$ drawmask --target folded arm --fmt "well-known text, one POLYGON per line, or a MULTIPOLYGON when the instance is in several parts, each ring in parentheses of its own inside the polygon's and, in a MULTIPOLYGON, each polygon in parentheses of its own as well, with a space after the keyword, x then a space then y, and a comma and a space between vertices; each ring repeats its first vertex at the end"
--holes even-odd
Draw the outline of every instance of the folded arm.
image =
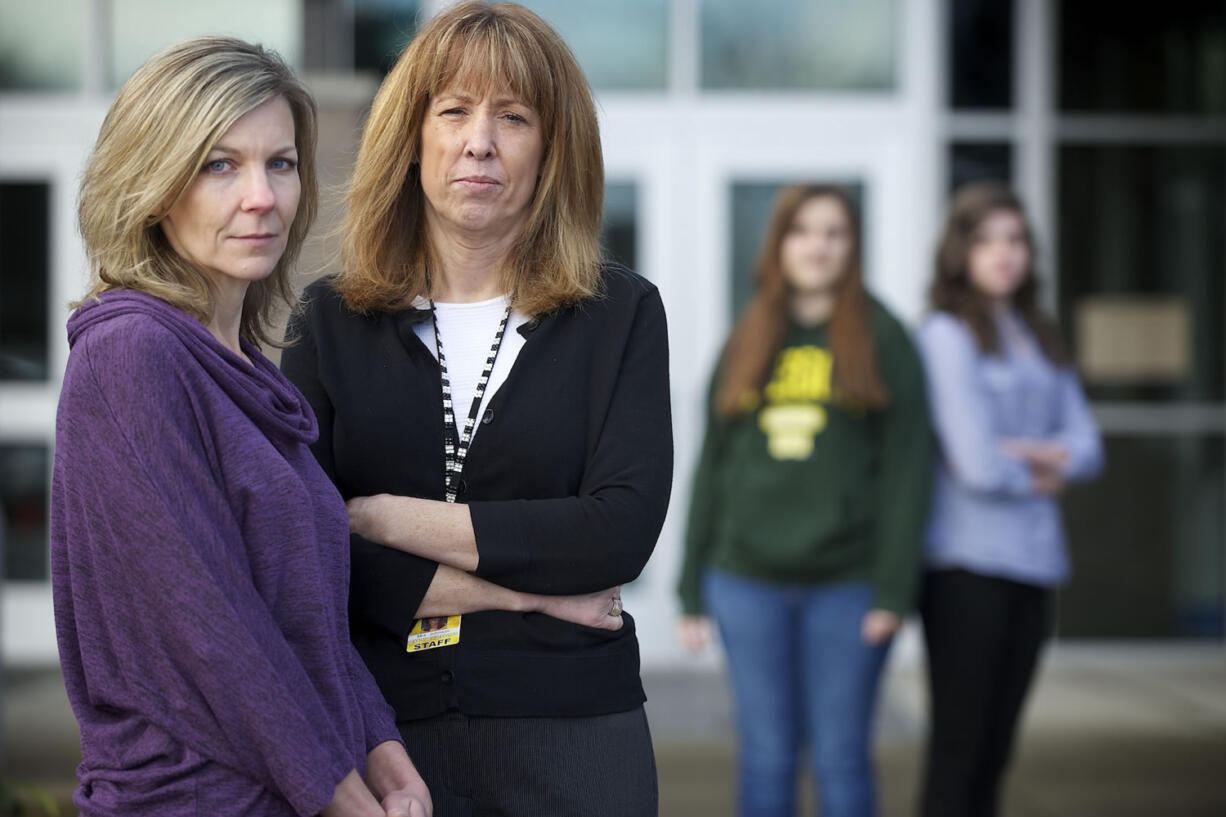
POLYGON ((978 351, 968 330, 954 316, 938 313, 930 318, 919 335, 919 345, 926 371, 932 419, 944 457, 954 478, 968 487, 984 493, 1018 496, 1032 495, 1034 491, 1031 469, 1024 461, 1006 452, 991 425, 989 408, 976 374, 978 351))
POLYGON ((352 529, 368 540, 477 575, 505 588, 547 595, 588 594, 633 580, 641 571, 653 549, 665 516, 671 484, 672 450, 666 325, 658 294, 653 292, 640 306, 625 345, 611 365, 618 372, 598 438, 575 496, 501 501, 477 501, 464 505, 424 499, 383 495, 352 499, 349 504, 352 529))
POLYGON ((1067 451, 1067 458, 1062 467, 1062 477, 1071 482, 1092 479, 1100 473, 1104 465, 1104 456, 1101 436, 1078 378, 1071 369, 1062 369, 1060 373, 1060 426, 1054 438, 1067 451))
POLYGON ((416 613, 417 618, 494 610, 517 612, 535 612, 595 628, 611 630, 621 629, 622 615, 610 615, 615 597, 620 599, 620 586, 585 594, 565 596, 525 593, 508 589, 446 565, 440 565, 416 613))

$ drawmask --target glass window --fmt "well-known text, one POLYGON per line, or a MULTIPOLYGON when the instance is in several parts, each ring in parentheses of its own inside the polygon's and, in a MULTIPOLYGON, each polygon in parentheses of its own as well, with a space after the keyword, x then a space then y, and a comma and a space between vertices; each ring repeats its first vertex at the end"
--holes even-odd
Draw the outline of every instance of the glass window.
POLYGON ((45 581, 48 577, 48 519, 49 451, 46 445, 14 444, 0 444, 0 551, 3 555, 3 579, 13 581, 45 581))
POLYGON ((747 89, 889 91, 896 85, 899 20, 896 0, 779 0, 769 3, 747 3, 742 0, 700 0, 701 86, 710 89, 747 89))
POLYGON ((155 53, 182 40, 201 35, 228 35, 259 43, 277 52, 293 67, 301 64, 302 22, 302 0, 211 0, 207 3, 171 3, 164 0, 112 0, 109 25, 111 41, 109 81, 114 88, 120 86, 134 70, 155 53))
MULTIPOLYGON (((571 48, 591 85, 598 89, 629 90, 662 89, 667 86, 667 47, 669 32, 669 3, 665 0, 620 0, 617 4, 599 0, 523 0, 522 4, 540 15, 559 33, 571 48)), ((355 68, 385 74, 422 24, 423 4, 417 0, 356 0, 354 8, 355 68)))
POLYGON ((1076 579, 1061 593, 1059 635, 1071 638, 1099 638, 1222 637, 1226 632, 1223 625, 1223 543, 1226 539, 1223 500, 1226 490, 1223 474, 1226 442, 1221 435, 1106 436, 1107 471, 1095 482, 1072 489, 1064 503, 1076 579))
POLYGON ((1159 3, 1128 4, 1105 0, 1079 0, 1054 4, 1059 11, 1059 104, 1063 111, 1210 114, 1226 114, 1226 2, 1202 0, 1159 3))
POLYGON ((354 7, 354 67, 358 70, 373 71, 382 76, 388 72, 404 48, 417 32, 422 12, 421 3, 416 0, 356 0, 354 7))
POLYGON ((1222 401, 1226 396, 1226 315, 1226 187, 1226 146, 1087 146, 1075 145, 1062 147, 1059 154, 1060 298, 1062 324, 1073 336, 1079 361, 1096 361, 1097 376, 1085 373, 1089 394, 1097 400, 1222 401), (1146 334, 1152 335, 1152 344, 1134 352, 1147 358, 1157 354, 1154 343, 1171 345, 1160 359, 1112 360, 1146 334))
POLYGON ((666 0, 519 0, 522 4, 539 14, 564 38, 580 63, 591 85, 596 89, 629 90, 664 89, 668 80, 668 48, 670 3, 666 0))
POLYGON ((633 182, 608 182, 605 186, 601 243, 604 258, 618 262, 640 273, 637 255, 637 185, 633 182))
POLYGON ((1013 105, 1013 30, 1014 0, 953 0, 950 6, 951 73, 950 103, 953 108, 1006 109, 1013 105))
POLYGON ((58 91, 78 89, 81 85, 82 65, 86 32, 86 0, 40 0, 40 2, 0 2, 0 90, 33 91, 58 91))
POLYGON ((47 380, 49 365, 49 210, 50 188, 48 183, 28 182, 0 182, 0 380, 47 380))
POLYGON ((953 143, 950 148, 950 192, 954 191, 963 184, 973 181, 993 180, 1011 185, 1012 175, 1012 145, 1007 143, 953 143))
MULTIPOLYGON (((790 180, 786 182, 739 182, 732 185, 732 223, 730 232, 732 269, 729 277, 731 289, 730 303, 733 321, 738 316, 752 294, 756 262, 777 194, 789 184, 800 183, 823 184, 825 180, 790 180)), ((847 184, 839 182, 839 186, 847 190, 863 218, 864 189, 862 183, 847 184)), ((862 236, 862 250, 865 243, 862 236)))

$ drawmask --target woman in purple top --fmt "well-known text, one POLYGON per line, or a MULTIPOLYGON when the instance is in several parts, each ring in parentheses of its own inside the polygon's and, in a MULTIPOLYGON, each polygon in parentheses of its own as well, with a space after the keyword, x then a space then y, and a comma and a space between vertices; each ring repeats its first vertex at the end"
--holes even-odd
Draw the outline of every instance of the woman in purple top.
POLYGON ((951 205, 930 291, 933 310, 919 332, 919 346, 927 369, 932 413, 942 453, 926 541, 926 572, 920 606, 928 652, 932 723, 922 807, 923 817, 989 817, 996 814, 999 784, 1010 753, 1015 727, 1048 626, 1048 590, 1066 580, 1069 570, 1057 499, 1067 483, 1092 478, 1102 467, 1101 441, 1080 385, 1059 342, 1056 327, 1039 312, 1033 238, 1017 196, 997 184, 979 183, 960 189, 951 205))
POLYGON ((348 548, 346 507, 308 450, 318 431, 310 406, 255 345, 269 340, 270 311, 288 293, 288 275, 316 210, 314 102, 280 59, 259 47, 228 38, 200 38, 172 47, 148 61, 125 83, 107 116, 81 183, 80 226, 91 265, 90 290, 67 324, 71 349, 58 412, 52 499, 51 559, 57 632, 67 692, 81 727, 82 755, 75 801, 83 815, 430 815, 431 797, 401 744, 391 712, 347 637, 348 548))

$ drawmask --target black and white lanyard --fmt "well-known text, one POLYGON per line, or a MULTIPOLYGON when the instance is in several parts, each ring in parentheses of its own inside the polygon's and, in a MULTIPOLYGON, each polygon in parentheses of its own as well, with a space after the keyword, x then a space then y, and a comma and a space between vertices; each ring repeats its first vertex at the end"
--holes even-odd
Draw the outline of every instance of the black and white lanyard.
POLYGON ((503 337, 511 312, 509 303, 498 326, 485 366, 477 383, 473 401, 462 433, 460 433, 455 418, 448 372, 435 306, 431 300, 431 312, 433 320, 441 379, 444 432, 444 482, 446 502, 455 503, 459 484, 476 420, 494 364, 500 349, 503 337))

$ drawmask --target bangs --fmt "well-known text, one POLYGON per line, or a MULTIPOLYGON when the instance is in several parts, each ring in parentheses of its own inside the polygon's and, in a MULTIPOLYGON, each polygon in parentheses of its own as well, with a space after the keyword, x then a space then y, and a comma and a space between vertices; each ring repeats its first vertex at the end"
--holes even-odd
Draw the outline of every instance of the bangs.
POLYGON ((492 102, 507 97, 532 110, 545 150, 524 229, 505 261, 504 278, 517 309, 538 316, 594 296, 601 291, 599 236, 604 180, 599 124, 589 84, 565 41, 532 11, 517 4, 472 0, 449 6, 427 22, 402 53, 378 91, 365 126, 348 195, 342 242, 343 269, 333 284, 349 308, 359 312, 400 310, 430 291, 429 266, 435 263, 425 227, 426 203, 419 176, 423 129, 442 93, 454 93, 492 102), (390 222, 404 229, 387 229, 390 222))
POLYGON ((554 107, 557 94, 549 58, 534 38, 509 21, 492 16, 488 18, 469 21, 472 25, 460 27, 439 39, 428 91, 432 97, 446 90, 461 90, 482 96, 507 93, 530 107, 542 118, 546 139, 555 120, 554 107))

